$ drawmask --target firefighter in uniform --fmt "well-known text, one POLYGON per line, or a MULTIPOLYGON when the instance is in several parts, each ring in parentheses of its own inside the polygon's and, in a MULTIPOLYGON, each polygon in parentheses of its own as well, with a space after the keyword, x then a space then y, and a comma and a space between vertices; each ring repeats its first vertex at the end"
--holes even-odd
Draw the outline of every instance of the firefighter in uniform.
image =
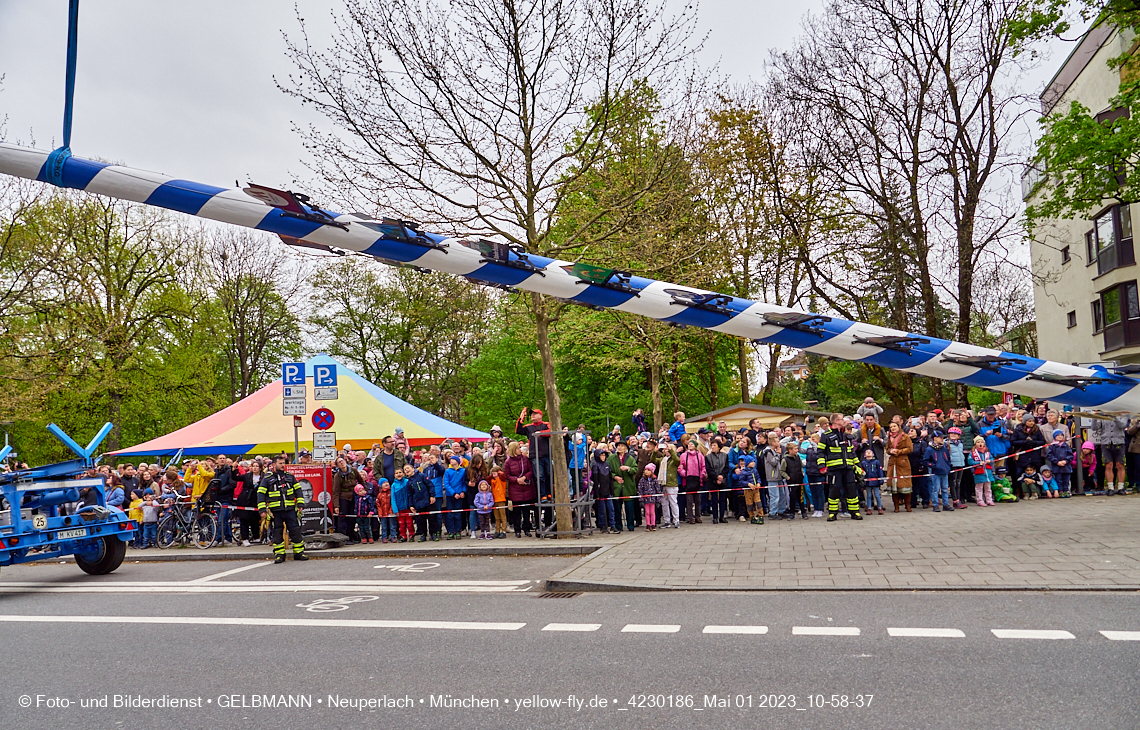
POLYGON ((302 493, 294 476, 285 470, 285 456, 279 456, 274 459, 273 471, 261 480, 257 491, 258 509, 263 514, 268 509, 272 516, 271 533, 276 564, 282 563, 286 560, 285 550, 284 531, 288 530, 294 556, 294 560, 309 560, 304 553, 303 538, 297 511, 303 498, 302 493))
POLYGON ((840 500, 845 498, 847 508, 853 520, 862 520, 859 507, 858 490, 856 474, 859 469, 855 446, 846 433, 844 419, 841 414, 832 414, 829 428, 826 418, 821 416, 818 422, 824 429, 821 435, 817 452, 821 475, 825 475, 828 486, 828 522, 836 521, 840 508, 840 500))

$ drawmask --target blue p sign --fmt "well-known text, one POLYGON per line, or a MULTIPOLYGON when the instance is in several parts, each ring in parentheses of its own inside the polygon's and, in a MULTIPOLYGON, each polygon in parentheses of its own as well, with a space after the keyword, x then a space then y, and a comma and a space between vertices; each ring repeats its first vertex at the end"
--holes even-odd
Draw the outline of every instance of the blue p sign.
POLYGON ((283 385, 296 385, 305 386, 305 368, 304 363, 283 363, 282 368, 282 377, 283 385))
POLYGON ((313 367, 314 379, 314 387, 324 387, 337 386, 336 365, 317 365, 313 367))

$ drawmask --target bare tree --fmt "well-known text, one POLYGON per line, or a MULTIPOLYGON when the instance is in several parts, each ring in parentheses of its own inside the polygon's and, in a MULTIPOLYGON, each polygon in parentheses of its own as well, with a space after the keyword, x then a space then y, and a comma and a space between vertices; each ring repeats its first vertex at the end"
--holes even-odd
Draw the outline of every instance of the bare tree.
POLYGON ((231 403, 244 398, 273 379, 276 367, 285 359, 299 356, 301 351, 299 321, 291 306, 301 290, 305 277, 304 267, 275 239, 241 229, 227 228, 209 236, 207 261, 210 266, 204 296, 215 307, 219 326, 216 336, 222 341, 229 378, 231 403))
MULTIPOLYGON (((577 175, 593 168, 608 152, 607 140, 620 125, 621 105, 614 103, 638 82, 673 77, 687 57, 694 16, 688 7, 677 18, 666 18, 663 2, 647 7, 637 0, 346 0, 331 50, 312 49, 307 36, 287 47, 300 73, 284 89, 324 114, 340 128, 336 134, 308 130, 306 140, 317 151, 319 173, 342 194, 389 206, 424 222, 468 226, 500 237, 532 254, 556 254, 581 248, 584 236, 608 236, 590 221, 552 237, 559 210, 577 175)), ((555 429, 561 424, 561 409, 550 342, 551 304, 543 294, 529 295, 542 367, 547 412, 555 429)), ((551 448, 556 503, 569 503, 568 473, 562 448, 551 448)), ((653 175, 599 217, 616 221, 658 182, 653 175)), ((558 529, 565 534, 572 528, 569 507, 558 508, 558 529)))
MULTIPOLYGON (((803 40, 793 51, 777 55, 772 97, 787 98, 804 120, 804 136, 819 154, 820 166, 836 179, 836 193, 843 195, 882 251, 890 251, 888 263, 900 269, 891 273, 887 296, 917 297, 915 311, 895 301, 888 324, 901 329, 968 341, 974 312, 975 272, 987 255, 994 264, 1003 259, 1013 217, 1008 201, 994 191, 1013 159, 1008 138, 1022 111, 1020 97, 1002 84, 1016 74, 1006 23, 1018 7, 1015 0, 833 0, 821 16, 807 21, 803 40), (913 273, 917 294, 898 290, 913 273), (954 303, 954 317, 947 327, 945 300, 954 303)), ((839 311, 865 295, 843 279, 850 271, 822 257, 808 272, 820 296, 839 311)), ((936 401, 941 399, 941 382, 933 381, 936 401)), ((955 393, 964 406, 965 387, 955 393)))

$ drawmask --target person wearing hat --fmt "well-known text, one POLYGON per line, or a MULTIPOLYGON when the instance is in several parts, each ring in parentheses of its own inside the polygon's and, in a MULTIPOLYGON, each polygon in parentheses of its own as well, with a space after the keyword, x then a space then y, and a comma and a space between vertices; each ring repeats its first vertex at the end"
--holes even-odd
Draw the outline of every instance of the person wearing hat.
POLYGON ((863 520, 859 505, 858 487, 856 476, 858 461, 854 439, 848 436, 845 419, 841 413, 832 413, 829 424, 820 416, 820 425, 824 428, 818 449, 818 459, 828 482, 828 522, 837 521, 841 500, 845 500, 847 510, 853 520, 863 520))
POLYGON ((411 453, 409 441, 404 434, 404 429, 401 427, 396 427, 393 438, 394 447, 403 453, 406 459, 411 453))
MULTIPOLYGON (((1022 418, 1022 424, 1015 429, 1011 438, 1011 444, 1014 452, 1017 456, 1016 462, 1017 474, 1012 475, 1012 484, 1020 484, 1020 474, 1028 467, 1032 466, 1035 473, 1040 469, 1045 459, 1045 449, 1047 445, 1047 441, 1042 431, 1037 425, 1035 417, 1027 412, 1022 418)), ((1037 494, 1035 491, 1031 497, 1036 498, 1037 494)))
POLYGON ((489 432, 491 438, 488 444, 488 450, 492 452, 494 451, 494 444, 500 444, 505 458, 507 447, 507 440, 503 437, 503 432, 500 426, 494 424, 489 432))

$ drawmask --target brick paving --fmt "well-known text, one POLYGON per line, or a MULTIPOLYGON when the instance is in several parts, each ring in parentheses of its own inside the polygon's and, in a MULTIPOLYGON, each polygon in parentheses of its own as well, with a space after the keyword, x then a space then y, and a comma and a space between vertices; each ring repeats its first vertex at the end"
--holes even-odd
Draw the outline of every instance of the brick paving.
POLYGON ((1123 497, 1076 497, 1065 500, 1039 500, 980 508, 975 506, 949 514, 919 509, 914 512, 867 516, 859 523, 842 517, 835 524, 816 519, 772 522, 759 526, 734 521, 716 526, 706 517, 703 524, 637 534, 555 576, 548 585, 552 588, 720 588, 736 589, 973 587, 1016 588, 1140 587, 1140 494, 1123 497))

